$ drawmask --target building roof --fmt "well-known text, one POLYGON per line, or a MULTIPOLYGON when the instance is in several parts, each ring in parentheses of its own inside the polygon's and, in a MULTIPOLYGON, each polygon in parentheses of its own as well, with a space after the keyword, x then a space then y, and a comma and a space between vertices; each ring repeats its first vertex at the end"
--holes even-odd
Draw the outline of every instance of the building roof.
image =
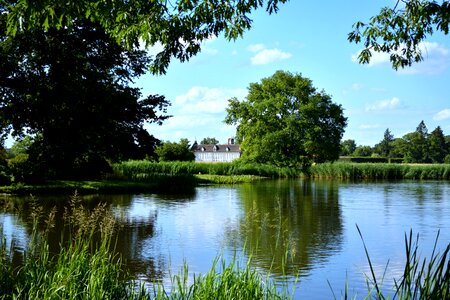
POLYGON ((215 144, 217 145, 211 144, 200 144, 194 143, 190 149, 194 152, 240 152, 240 145, 238 144, 215 144))

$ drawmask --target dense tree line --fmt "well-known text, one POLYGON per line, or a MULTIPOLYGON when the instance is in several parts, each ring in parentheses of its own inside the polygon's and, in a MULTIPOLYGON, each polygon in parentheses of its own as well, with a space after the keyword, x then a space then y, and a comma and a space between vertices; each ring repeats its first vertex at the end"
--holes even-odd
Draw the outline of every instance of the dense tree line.
POLYGON ((436 127, 433 131, 429 132, 424 122, 422 120, 418 125, 415 131, 406 134, 400 138, 394 138, 389 129, 386 129, 382 140, 373 147, 361 145, 357 146, 354 140, 346 140, 341 143, 341 156, 370 157, 403 158, 403 162, 414 163, 450 163, 450 135, 445 136, 441 126, 436 127))

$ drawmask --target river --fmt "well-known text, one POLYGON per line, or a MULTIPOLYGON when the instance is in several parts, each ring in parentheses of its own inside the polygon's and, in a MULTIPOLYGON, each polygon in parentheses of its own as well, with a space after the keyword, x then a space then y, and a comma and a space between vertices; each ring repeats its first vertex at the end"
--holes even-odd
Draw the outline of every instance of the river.
MULTIPOLYGON (((204 186, 196 188, 193 193, 186 195, 139 194, 135 195, 98 195, 84 196, 87 204, 93 206, 100 202, 106 202, 122 226, 117 234, 117 248, 127 263, 128 267, 136 277, 145 282, 159 281, 169 284, 169 273, 177 273, 186 262, 191 273, 204 273, 209 270, 214 259, 219 255, 228 261, 235 255, 244 259, 252 255, 252 264, 262 272, 270 271, 275 280, 286 277, 291 281, 297 280, 294 299, 325 299, 340 298, 348 281, 350 294, 361 300, 367 293, 365 274, 370 272, 362 241, 356 226, 360 229, 377 275, 380 279, 385 272, 384 286, 388 287, 402 274, 405 258, 404 234, 419 234, 420 253, 424 257, 430 254, 438 231, 440 231, 438 248, 443 249, 450 241, 450 183, 445 181, 351 182, 320 180, 268 180, 250 184, 223 186, 204 186)), ((6 210, 0 213, 0 222, 7 242, 15 241, 15 250, 18 256, 26 246, 31 229, 27 216, 31 213, 28 199, 2 195, 20 203, 21 212, 6 210)), ((56 205, 60 215, 63 211, 62 206, 70 196, 40 196, 38 200, 47 210, 56 205)), ((53 248, 57 248, 61 234, 56 225, 51 243, 53 248)))

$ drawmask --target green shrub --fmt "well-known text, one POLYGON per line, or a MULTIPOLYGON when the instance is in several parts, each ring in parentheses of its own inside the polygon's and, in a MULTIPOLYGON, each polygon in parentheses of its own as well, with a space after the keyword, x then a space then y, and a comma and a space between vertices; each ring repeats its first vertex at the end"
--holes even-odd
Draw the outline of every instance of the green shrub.
POLYGON ((8 162, 8 166, 10 170, 13 177, 14 182, 23 182, 28 181, 33 172, 32 168, 28 160, 28 154, 23 153, 19 153, 13 158, 11 158, 8 162))

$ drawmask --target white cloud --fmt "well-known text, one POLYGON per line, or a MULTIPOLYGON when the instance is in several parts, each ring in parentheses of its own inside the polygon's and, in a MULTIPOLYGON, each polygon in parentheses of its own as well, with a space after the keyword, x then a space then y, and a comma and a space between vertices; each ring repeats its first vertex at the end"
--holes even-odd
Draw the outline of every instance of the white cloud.
POLYGON ((438 112, 438 113, 434 115, 433 119, 439 121, 443 120, 450 119, 450 109, 445 109, 438 112))
POLYGON ((177 96, 169 112, 169 113, 175 116, 168 120, 161 126, 152 128, 152 132, 155 132, 155 136, 163 140, 169 140, 176 141, 183 137, 192 141, 198 139, 209 136, 215 137, 225 143, 227 138, 235 134, 235 127, 223 124, 226 114, 225 110, 228 105, 228 99, 235 97, 242 99, 247 95, 247 90, 238 88, 236 89, 214 88, 199 86, 194 86, 183 94, 177 96))
POLYGON ((380 128, 380 125, 378 124, 362 124, 358 127, 361 129, 375 129, 380 128))
POLYGON ((247 89, 229 89, 211 88, 198 86, 194 86, 184 94, 180 95, 175 98, 175 103, 180 106, 180 108, 183 113, 198 114, 205 114, 203 113, 212 114, 224 112, 228 104, 227 100, 233 97, 244 98, 247 92, 247 89))
POLYGON ((262 65, 271 63, 277 61, 288 59, 292 57, 292 53, 284 52, 276 48, 271 49, 267 49, 264 44, 252 44, 247 47, 247 50, 255 54, 251 59, 252 65, 262 65))
POLYGON ((392 110, 399 107, 401 103, 400 99, 396 97, 391 98, 393 99, 388 100, 384 100, 376 102, 373 104, 366 107, 366 111, 373 111, 388 110, 392 110))
POLYGON ((259 65, 268 64, 277 61, 288 59, 292 57, 292 54, 285 52, 275 48, 276 49, 266 49, 262 50, 256 54, 256 55, 251 58, 251 63, 254 65, 259 65))
MULTIPOLYGON (((401 74, 426 74, 430 75, 442 73, 448 69, 450 65, 450 49, 446 48, 446 47, 435 42, 423 42, 419 45, 419 49, 421 52, 423 57, 423 61, 414 64, 410 67, 406 67, 397 71, 401 74)), ((372 51, 372 56, 369 64, 368 65, 369 67, 386 65, 384 66, 391 66, 389 53, 377 52, 372 51)), ((351 56, 353 62, 358 62, 358 56, 361 51, 351 56)))
POLYGON ((259 52, 266 49, 265 45, 263 44, 252 44, 247 47, 247 50, 251 52, 259 52))

